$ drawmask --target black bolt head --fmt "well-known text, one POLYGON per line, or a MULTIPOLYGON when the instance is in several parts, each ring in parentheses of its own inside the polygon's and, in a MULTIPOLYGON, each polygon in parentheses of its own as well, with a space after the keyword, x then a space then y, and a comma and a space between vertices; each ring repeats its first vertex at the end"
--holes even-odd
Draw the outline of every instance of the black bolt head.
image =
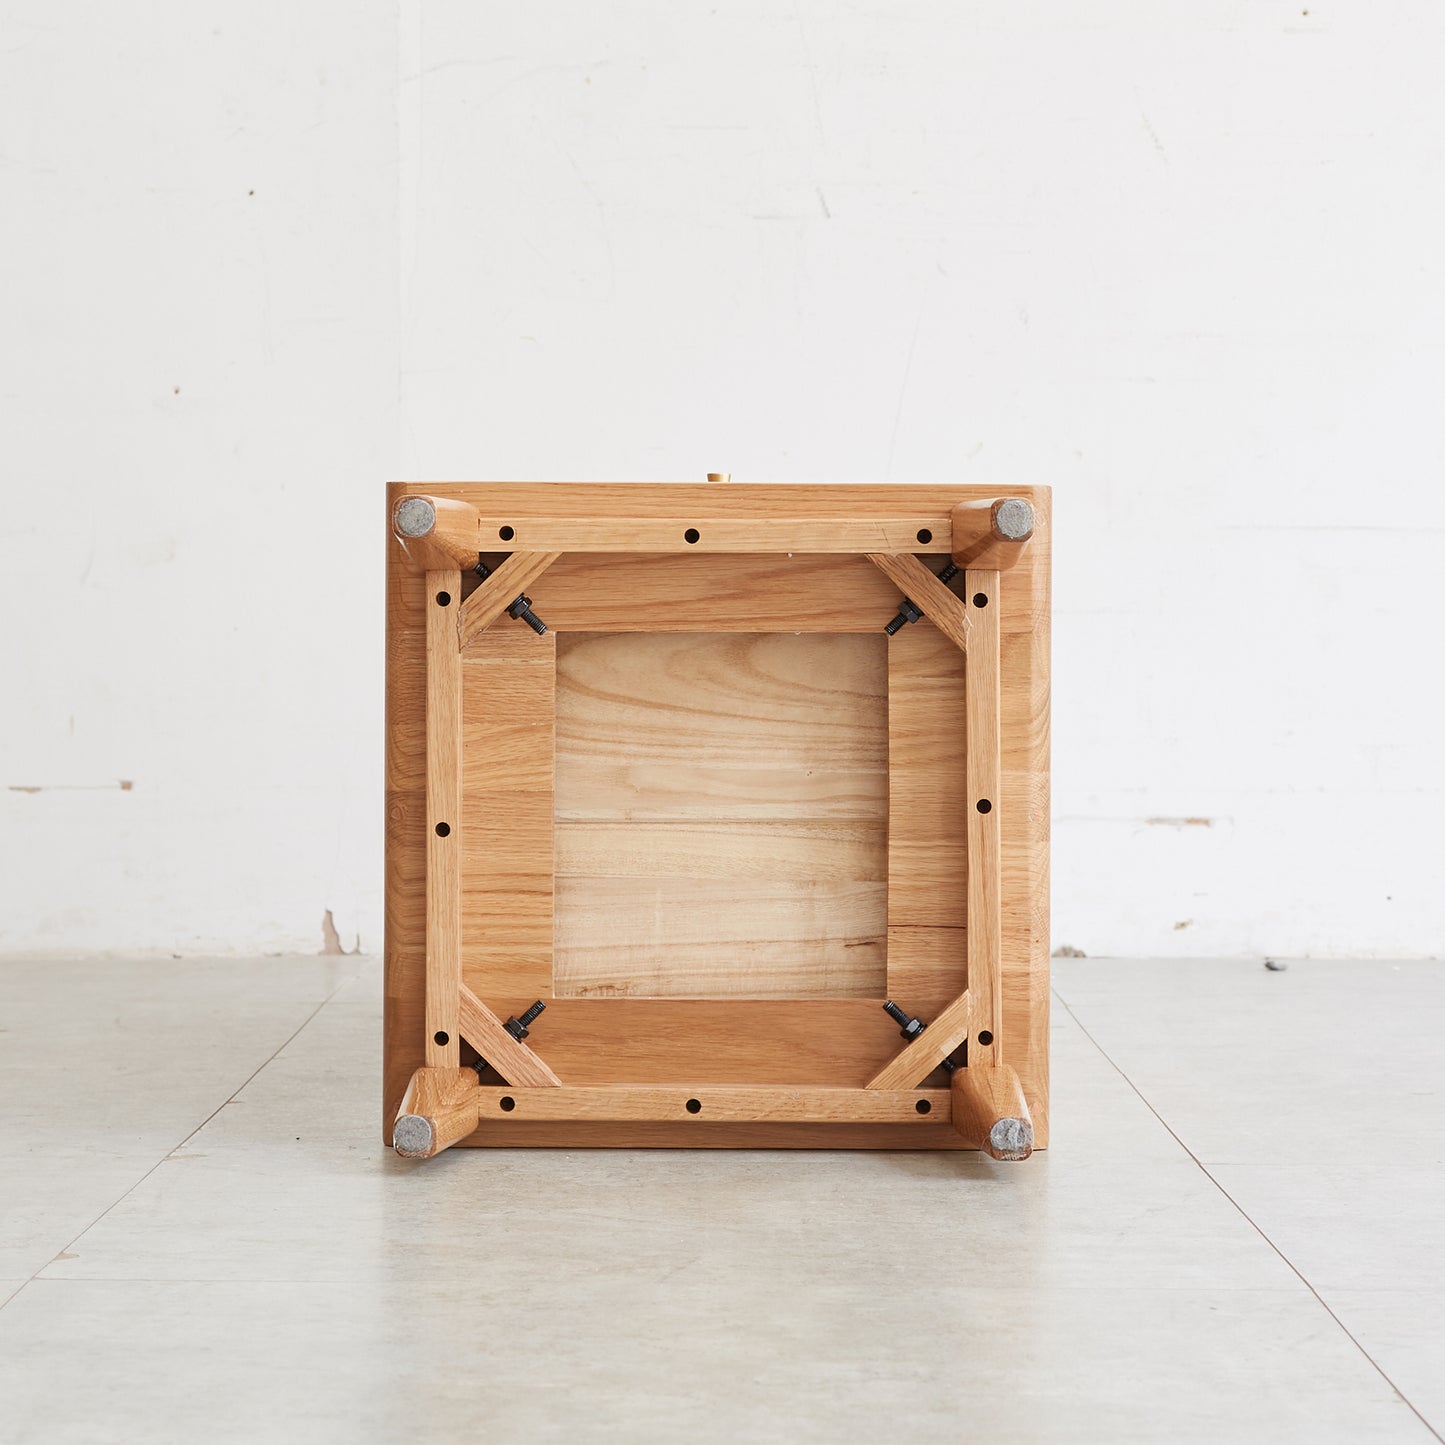
POLYGON ((909 599, 905 598, 901 602, 899 612, 890 622, 885 625, 885 632, 890 636, 895 635, 905 624, 919 621, 925 614, 909 599))

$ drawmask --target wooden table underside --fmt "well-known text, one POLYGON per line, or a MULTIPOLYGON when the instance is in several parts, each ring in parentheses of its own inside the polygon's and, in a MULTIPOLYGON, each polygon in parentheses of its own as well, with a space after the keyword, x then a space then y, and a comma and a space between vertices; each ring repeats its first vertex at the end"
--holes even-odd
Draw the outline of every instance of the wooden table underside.
MULTIPOLYGON (((1047 1142, 1049 490, 1012 489, 1034 507, 1034 535, 1010 548, 960 535, 1002 493, 985 488, 396 483, 388 492, 385 1137, 420 1069, 476 1124, 458 1142, 480 1145, 976 1148, 939 1060, 967 1049, 968 1075, 1006 1066, 1018 1075, 1038 1146, 1047 1142), (878 634, 906 594, 927 614, 886 641, 886 838, 824 796, 806 820, 729 818, 723 827, 677 825, 666 846, 753 853, 795 868, 820 838, 852 867, 872 847, 887 915, 885 964, 838 953, 849 997, 816 996, 809 940, 774 968, 765 998, 743 964, 721 997, 596 996, 584 925, 588 906, 617 906, 588 872, 617 850, 621 824, 558 809, 558 646, 570 652, 584 695, 634 634, 640 647, 686 647, 686 634, 749 635, 777 666, 795 667, 809 635, 878 634), (405 497, 431 498, 440 516, 432 536, 401 540, 391 522, 405 497), (907 1045, 866 990, 879 982, 929 1028, 907 1045), (549 1005, 524 1044, 500 1027, 539 997, 549 1005), (550 630, 540 637, 503 610, 523 590, 550 630), (972 558, 949 590, 933 575, 953 552, 972 558), (484 583, 460 565, 474 550, 494 567, 484 583)), ((707 989, 670 957, 668 986, 707 989)), ((593 766, 585 779, 606 802, 608 774, 593 766)), ((616 819, 637 811, 619 784, 616 819)), ((698 955, 714 969, 725 939, 698 955)))

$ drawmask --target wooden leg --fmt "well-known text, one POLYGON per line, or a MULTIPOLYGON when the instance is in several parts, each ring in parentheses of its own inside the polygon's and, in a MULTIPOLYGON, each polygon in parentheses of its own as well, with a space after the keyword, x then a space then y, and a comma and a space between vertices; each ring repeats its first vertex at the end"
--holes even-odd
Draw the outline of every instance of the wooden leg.
POLYGON ((424 1068, 413 1075, 394 1125, 392 1139, 396 1152, 404 1158, 429 1158, 463 1139, 477 1127, 479 1116, 478 1074, 471 1068, 424 1068))
POLYGON ((1015 1071, 1007 1066, 972 1065, 954 1070, 952 1076, 952 1122, 959 1133, 998 1160, 1016 1161, 1027 1158, 1033 1151, 1033 1127, 1027 1103, 1015 1071))

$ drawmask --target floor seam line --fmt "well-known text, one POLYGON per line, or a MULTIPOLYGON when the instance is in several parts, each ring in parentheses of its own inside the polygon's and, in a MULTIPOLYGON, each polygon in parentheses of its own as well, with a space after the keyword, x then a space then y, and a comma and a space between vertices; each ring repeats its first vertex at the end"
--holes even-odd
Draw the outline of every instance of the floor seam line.
POLYGON ((1053 996, 1100 1054, 1219 1192, 1297 1278, 1360 1354, 1412 1412, 1434 1439, 1445 1445, 1445 1439, 1352 1333, 1293 1261, 1237 1201, 1169 1124, 1132 1079, 1103 1047, 1055 987, 1050 989, 1053 996))
POLYGON ((0 1312, 8 1307, 29 1287, 38 1280, 40 1274, 87 1234, 133 1193, 169 1158, 188 1143, 249 1085, 310 1023, 335 996, 360 976, 358 972, 334 987, 332 991, 316 1005, 305 1018, 239 1086, 179 1142, 164 1152, 161 1157, 47 1261, 40 1266, 0 1303, 0 1312))

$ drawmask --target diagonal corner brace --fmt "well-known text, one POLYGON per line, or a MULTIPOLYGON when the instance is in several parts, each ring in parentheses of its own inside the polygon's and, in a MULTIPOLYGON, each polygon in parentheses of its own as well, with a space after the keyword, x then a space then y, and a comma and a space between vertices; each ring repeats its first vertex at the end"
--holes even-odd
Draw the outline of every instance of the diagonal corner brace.
POLYGON ((514 552, 486 577, 462 605, 459 618, 460 646, 464 649, 504 613, 514 601, 548 569, 563 554, 556 552, 514 552))
POLYGON ((519 1087, 559 1087, 562 1081, 533 1050, 512 1035, 494 1013, 464 984, 460 986, 460 1033, 509 1084, 519 1087))
POLYGON ((868 1089, 914 1089, 968 1038, 971 1028, 972 1017, 969 992, 966 991, 943 1009, 933 1023, 915 1037, 867 1083, 868 1089))
POLYGON ((882 554, 868 553, 868 560, 893 581, 922 611, 923 615, 962 650, 967 652, 971 625, 963 601, 916 557, 905 554, 882 554))

